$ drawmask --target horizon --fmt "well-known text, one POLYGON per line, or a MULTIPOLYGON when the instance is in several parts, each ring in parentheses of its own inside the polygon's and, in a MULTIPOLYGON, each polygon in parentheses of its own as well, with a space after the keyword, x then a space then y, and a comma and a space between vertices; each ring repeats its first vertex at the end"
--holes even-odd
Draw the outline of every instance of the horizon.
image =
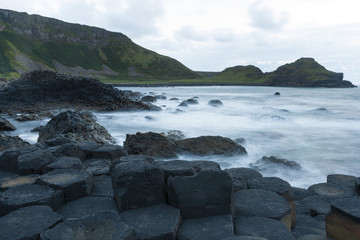
POLYGON ((352 50, 360 45, 358 25, 360 21, 360 17, 355 14, 354 8, 335 0, 328 3, 322 0, 311 3, 310 1, 297 1, 292 5, 280 0, 271 2, 267 0, 245 1, 242 4, 229 0, 233 4, 223 4, 219 1, 215 0, 205 6, 199 1, 190 8, 186 8, 187 2, 180 4, 178 0, 168 4, 163 1, 143 0, 127 1, 117 4, 112 0, 108 0, 100 3, 92 0, 62 1, 55 1, 50 4, 42 0, 37 0, 31 3, 21 0, 16 0, 4 3, 0 0, 4 9, 44 16, 67 22, 87 25, 125 34, 136 44, 166 56, 172 57, 194 71, 218 72, 230 67, 241 65, 253 65, 260 68, 264 72, 272 72, 285 63, 290 63, 302 57, 309 57, 313 58, 327 69, 331 71, 344 73, 344 80, 349 80, 355 85, 360 86, 360 57, 352 50), (311 6, 306 19, 300 16, 311 6), (235 20, 239 20, 239 25, 235 24, 235 20), (295 6, 299 9, 294 12, 295 6), (115 5, 110 9, 111 4, 115 5), (322 7, 322 11, 317 12, 322 7))

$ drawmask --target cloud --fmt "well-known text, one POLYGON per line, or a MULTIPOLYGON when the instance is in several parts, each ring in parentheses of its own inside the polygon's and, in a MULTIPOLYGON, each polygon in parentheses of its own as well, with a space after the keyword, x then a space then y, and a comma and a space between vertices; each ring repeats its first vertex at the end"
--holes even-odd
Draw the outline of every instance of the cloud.
POLYGON ((275 15, 272 9, 266 5, 264 3, 262 0, 258 0, 251 4, 249 8, 249 13, 251 20, 251 25, 257 28, 264 30, 279 30, 283 28, 288 22, 289 18, 287 14, 283 12, 279 15, 275 15))

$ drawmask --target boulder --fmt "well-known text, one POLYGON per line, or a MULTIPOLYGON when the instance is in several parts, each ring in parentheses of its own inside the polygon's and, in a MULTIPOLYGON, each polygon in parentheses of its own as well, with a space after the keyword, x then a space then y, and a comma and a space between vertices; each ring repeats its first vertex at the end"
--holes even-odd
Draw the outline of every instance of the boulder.
POLYGON ((268 240, 295 240, 294 236, 291 233, 283 223, 279 221, 273 219, 262 217, 251 217, 249 218, 240 218, 236 219, 234 224, 235 228, 235 233, 238 235, 251 236, 264 238, 268 240))
POLYGON ((43 142, 47 140, 52 139, 59 136, 68 138, 74 142, 79 142, 92 140, 98 143, 115 143, 115 141, 105 128, 97 123, 96 122, 96 117, 92 113, 84 111, 65 111, 52 118, 39 133, 38 142, 43 142))
POLYGON ((157 164, 149 162, 145 160, 134 160, 132 161, 118 162, 110 167, 110 174, 112 178, 112 183, 116 202, 119 210, 124 211, 144 207, 155 205, 166 202, 166 197, 164 177, 164 172, 157 164))
POLYGON ((120 158, 127 155, 127 154, 123 147, 116 145, 105 144, 91 151, 91 154, 92 158, 106 158, 111 160, 112 161, 118 158, 120 158))
POLYGON ((77 199, 68 203, 58 210, 58 213, 65 219, 76 219, 88 216, 94 214, 104 212, 110 212, 118 214, 118 210, 115 203, 114 199, 109 197, 86 197, 77 199))
POLYGON ((164 177, 166 184, 167 182, 169 177, 180 176, 191 176, 195 175, 195 171, 194 171, 192 162, 188 161, 180 160, 174 160, 170 161, 156 161, 159 166, 164 172, 164 177))
POLYGON ((194 160, 196 161, 191 161, 193 168, 196 174, 203 170, 221 170, 221 169, 220 165, 216 162, 212 161, 200 160, 194 160))
POLYGON ((213 107, 218 107, 223 106, 223 103, 219 100, 214 99, 216 100, 211 100, 208 102, 208 106, 209 105, 213 107))
POLYGON ((28 153, 26 153, 18 157, 17 162, 18 167, 18 171, 21 175, 34 174, 41 174, 44 167, 53 162, 56 158, 52 154, 45 150, 38 150, 28 153))
POLYGON ((8 149, 1 152, 0 153, 0 169, 5 171, 18 172, 18 157, 24 154, 29 153, 38 149, 30 147, 29 148, 25 147, 26 148, 22 148, 8 149))
POLYGON ((41 233, 52 227, 62 220, 61 216, 55 212, 48 206, 31 206, 25 207, 12 212, 5 216, 0 219, 0 239, 5 240, 35 239, 38 239, 40 234, 41 233))
POLYGON ((345 186, 346 187, 337 184, 329 183, 319 183, 317 184, 311 185, 308 189, 309 192, 314 195, 319 195, 327 197, 338 198, 351 197, 355 195, 356 195, 355 189, 351 189, 345 186))
POLYGON ((335 184, 341 186, 349 187, 351 189, 355 189, 355 184, 356 178, 357 177, 348 175, 340 174, 331 174, 327 176, 327 183, 335 184))
POLYGON ((0 152, 9 149, 27 147, 31 146, 30 145, 30 144, 19 137, 17 136, 11 136, 0 134, 0 152))
POLYGON ((327 215, 325 219, 326 225, 326 231, 327 237, 339 240, 341 239, 358 240, 360 237, 360 198, 357 196, 350 198, 343 198, 335 200, 331 203, 331 213, 327 215))
POLYGON ((249 217, 263 217, 275 219, 283 222, 290 231, 291 228, 291 218, 292 220, 291 212, 291 208, 283 198, 277 194, 273 192, 259 189, 251 189, 249 190, 241 190, 234 193, 234 210, 236 218, 249 217))
POLYGON ((51 163, 46 166, 42 169, 43 173, 47 173, 54 170, 59 169, 74 169, 81 170, 82 166, 82 163, 80 159, 72 157, 60 157, 56 159, 51 163))
POLYGON ((86 155, 82 148, 81 148, 73 143, 67 143, 57 148, 57 149, 53 154, 54 156, 59 157, 71 157, 80 159, 81 161, 85 160, 86 156, 86 155))
POLYGON ((147 155, 152 156, 156 158, 177 158, 176 149, 176 144, 172 141, 160 134, 151 132, 146 133, 136 133, 135 135, 127 134, 126 139, 124 143, 124 148, 128 154, 135 155, 147 155))
POLYGON ((300 164, 297 163, 297 162, 284 159, 274 156, 266 157, 268 156, 263 156, 262 158, 251 164, 251 168, 252 167, 257 170, 264 170, 269 168, 270 167, 279 167, 291 169, 296 170, 300 170, 301 168, 300 164))
POLYGON ((133 240, 137 240, 134 229, 133 229, 122 221, 118 214, 110 212, 101 212, 88 216, 78 219, 69 219, 57 225, 53 228, 49 230, 43 232, 40 236, 40 240, 52 240, 75 239, 110 239, 133 240))
POLYGON ((228 215, 223 215, 207 217, 200 218, 196 218, 183 220, 178 234, 178 240, 215 240, 224 239, 228 237, 234 237, 234 228, 231 214, 228 215))
POLYGON ((157 101, 157 98, 154 96, 147 95, 149 96, 145 96, 141 98, 141 101, 144 102, 148 103, 152 103, 157 101))
POLYGON ((142 208, 140 208, 123 212, 120 216, 126 224, 135 229, 136 237, 139 239, 163 239, 176 240, 177 233, 180 226, 181 220, 181 215, 179 210, 165 204, 156 205, 142 208))
POLYGON ((198 100, 195 98, 191 98, 187 100, 186 100, 182 102, 181 102, 179 106, 186 107, 189 105, 195 105, 199 104, 198 100))
POLYGON ((164 95, 156 95, 156 97, 155 95, 156 99, 165 100, 168 98, 164 95))
POLYGON ((260 173, 255 170, 248 168, 231 168, 229 169, 225 169, 226 172, 230 175, 233 180, 234 192, 237 191, 248 188, 247 185, 247 181, 253 179, 257 178, 261 178, 262 176, 260 173))
POLYGON ((5 131, 15 131, 16 129, 16 127, 11 124, 7 119, 0 117, 0 132, 5 131))
POLYGON ((47 173, 47 174, 40 176, 36 183, 46 185, 51 187, 55 189, 62 190, 64 193, 65 200, 68 201, 74 200, 83 197, 88 196, 91 192, 93 185, 93 179, 92 175, 87 172, 82 170, 70 169, 58 169, 47 173))
POLYGON ((195 138, 190 138, 176 141, 177 148, 177 152, 183 154, 189 154, 201 156, 212 155, 225 155, 227 156, 247 154, 245 148, 237 144, 230 139, 218 136, 203 136, 195 138))
POLYGON ((38 178, 40 176, 36 175, 28 175, 24 176, 13 175, 0 179, 0 191, 4 191, 10 188, 22 185, 34 184, 38 178))
POLYGON ((100 176, 94 176, 93 179, 93 188, 91 194, 91 196, 96 197, 96 196, 101 197, 114 197, 114 193, 113 191, 111 178, 110 176, 102 175, 100 176))
POLYGON ((204 170, 193 176, 184 176, 170 177, 168 180, 168 196, 169 204, 181 210, 183 218, 192 218, 207 217, 217 215, 222 215, 231 214, 232 210, 232 178, 224 171, 204 170))
POLYGON ((35 184, 28 185, 24 185, 13 187, 9 189, 4 192, 0 193, 0 216, 3 216, 17 209, 28 206, 37 205, 47 205, 51 207, 55 210, 61 207, 64 203, 64 197, 62 191, 56 191, 47 186, 43 186, 35 184))

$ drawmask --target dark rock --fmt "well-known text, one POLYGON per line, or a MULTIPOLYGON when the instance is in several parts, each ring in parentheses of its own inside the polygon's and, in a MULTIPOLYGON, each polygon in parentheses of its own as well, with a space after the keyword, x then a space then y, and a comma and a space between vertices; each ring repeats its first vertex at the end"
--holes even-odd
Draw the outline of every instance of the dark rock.
POLYGON ((136 133, 136 135, 127 134, 126 139, 124 143, 124 148, 128 154, 135 155, 139 155, 139 154, 152 156, 156 158, 177 158, 176 149, 176 144, 160 134, 151 132, 146 133, 136 133))
POLYGON ((281 221, 286 225, 288 229, 291 229, 291 209, 287 202, 283 198, 277 194, 273 192, 259 189, 252 189, 248 190, 241 190, 234 193, 234 210, 236 218, 247 217, 265 217, 270 218, 281 221))
POLYGON ((235 236, 231 237, 223 239, 221 240, 265 240, 267 239, 257 237, 245 236, 235 236))
MULTIPOLYGON (((51 112, 47 111, 42 111, 39 107, 39 109, 35 108, 34 110, 30 110, 33 112, 36 109, 39 111, 35 113, 29 113, 17 115, 14 119, 17 121, 22 122, 32 121, 47 118, 52 118, 53 116, 53 114, 51 112)), ((19 111, 28 111, 28 109, 26 108, 24 109, 19 109, 19 111)))
POLYGON ((178 234, 178 240, 214 240, 223 239, 229 237, 234 236, 234 228, 232 218, 230 214, 228 215, 224 215, 208 217, 183 220, 178 234))
POLYGON ((56 158, 51 154, 45 150, 39 150, 24 154, 18 157, 17 161, 18 163, 18 170, 21 175, 32 174, 41 174, 44 167, 53 162, 56 158))
POLYGON ((195 172, 195 173, 199 173, 200 171, 207 170, 212 170, 216 171, 217 170, 221 170, 221 169, 220 165, 216 162, 212 161, 200 160, 194 160, 196 161, 191 161, 193 168, 195 172))
POLYGON ((147 95, 149 96, 145 96, 141 98, 141 101, 144 102, 150 103, 158 101, 156 100, 158 99, 154 96, 147 95))
POLYGON ((306 234, 308 235, 299 236, 301 237, 297 238, 297 240, 330 240, 332 239, 328 238, 325 236, 310 234, 306 234))
POLYGON ((318 183, 320 184, 316 184, 309 186, 308 190, 311 194, 315 194, 328 197, 338 198, 351 197, 357 194, 354 189, 351 189, 345 186, 345 187, 340 185, 329 183, 318 183))
POLYGON ((162 135, 163 135, 169 139, 172 140, 177 141, 175 140, 180 140, 185 139, 185 136, 183 132, 179 130, 171 130, 166 133, 162 133, 162 135))
POLYGON ((293 195, 295 200, 301 200, 307 197, 314 195, 314 194, 311 193, 306 189, 294 187, 291 187, 292 196, 293 195))
POLYGON ((259 189, 271 191, 275 192, 281 195, 283 193, 289 191, 291 191, 291 185, 287 182, 284 180, 277 177, 264 177, 260 178, 255 178, 247 181, 248 187, 250 189, 259 189))
POLYGON ((36 175, 28 175, 24 176, 12 175, 4 178, 0 178, 0 191, 4 191, 10 188, 23 185, 34 184, 38 178, 40 176, 36 175))
POLYGON ((82 218, 78 219, 69 219, 57 225, 53 228, 44 232, 40 236, 40 240, 52 240, 75 239, 111 239, 132 240, 136 240, 135 233, 134 229, 130 227, 122 221, 118 214, 113 213, 109 212, 104 212, 98 213, 82 218))
POLYGON ((26 147, 30 146, 30 144, 19 137, 17 136, 11 136, 0 134, 0 152, 5 150, 8 149, 19 148, 26 147))
POLYGON ((307 206, 301 201, 297 200, 296 202, 295 200, 296 211, 296 215, 302 214, 306 214, 310 215, 311 214, 310 212, 310 208, 307 206))
POLYGON ((218 136, 200 136, 202 137, 184 139, 182 140, 176 141, 177 147, 177 152, 184 154, 190 154, 202 156, 207 155, 230 155, 243 154, 247 154, 246 149, 232 141, 231 139, 218 136))
POLYGON ((329 183, 336 184, 336 185, 349 187, 351 189, 355 189, 355 182, 356 178, 357 177, 348 175, 340 174, 332 174, 327 176, 327 183, 329 183))
POLYGON ((173 101, 179 101, 179 99, 177 98, 171 98, 168 100, 173 101))
POLYGON ((89 195, 91 192, 93 184, 93 177, 88 172, 80 170, 70 169, 57 169, 59 170, 54 170, 40 177, 37 182, 40 184, 46 185, 56 189, 62 190, 64 192, 64 196, 66 201, 70 201, 89 195))
POLYGON ((91 154, 92 158, 107 158, 111 160, 116 160, 114 159, 120 158, 127 155, 127 154, 123 147, 122 147, 118 145, 113 145, 105 144, 91 151, 91 154))
POLYGON ((86 156, 86 155, 82 148, 72 143, 66 143, 58 148, 54 153, 53 155, 57 157, 71 157, 80 159, 81 161, 85 160, 86 156))
POLYGON ((39 126, 34 128, 30 131, 33 132, 39 132, 45 127, 43 126, 39 126))
POLYGON ((206 217, 210 216, 231 214, 232 208, 232 178, 224 171, 204 170, 193 176, 182 176, 172 177, 168 179, 168 194, 169 204, 180 209, 183 217, 186 218, 191 218, 206 217))
POLYGON ((0 117, 0 132, 3 131, 15 131, 16 129, 16 127, 11 124, 7 119, 0 117))
POLYGON ((360 177, 358 178, 356 178, 355 183, 355 189, 359 196, 360 194, 360 177))
POLYGON ((209 105, 213 107, 218 107, 223 106, 223 103, 219 100, 211 100, 208 102, 208 106, 209 105))
POLYGON ((145 116, 144 118, 148 120, 153 120, 155 119, 151 116, 145 116))
POLYGON ((116 206, 115 202, 113 198, 105 197, 85 197, 70 202, 58 210, 58 213, 65 219, 76 218, 80 218, 88 216, 94 214, 104 212, 108 212, 117 213, 118 215, 118 210, 116 206))
POLYGON ((244 138, 240 137, 235 139, 232 141, 237 142, 235 143, 242 145, 240 144, 245 144, 246 140, 244 138))
POLYGON ((86 156, 87 159, 92 158, 93 158, 92 152, 99 147, 103 145, 91 140, 88 141, 78 142, 75 144, 80 147, 85 152, 86 156))
POLYGON ((120 215, 124 222, 130 226, 135 229, 136 237, 139 239, 164 239, 175 240, 181 221, 181 216, 179 210, 165 204, 156 205, 127 211, 124 212, 120 215))
POLYGON ((91 194, 91 196, 97 197, 95 196, 102 197, 114 197, 114 193, 113 191, 111 178, 110 176, 102 175, 100 176, 94 176, 93 179, 93 188, 91 194))
POLYGON ((108 111, 121 110, 125 111, 132 110, 159 110, 155 106, 132 100, 127 97, 129 95, 109 85, 104 84, 99 81, 92 79, 67 75, 49 71, 35 71, 23 75, 17 80, 10 83, 0 91, 0 108, 5 113, 13 114, 22 113, 31 114, 59 109, 76 109, 96 111, 108 111))
POLYGON ((116 202, 119 210, 124 211, 158 204, 166 202, 166 198, 164 178, 164 172, 154 162, 152 164, 145 160, 135 160, 123 162, 119 161, 116 165, 111 165, 110 172, 116 202))
POLYGON ((115 141, 104 127, 96 123, 96 117, 92 113, 83 111, 67 111, 61 113, 50 120, 43 129, 39 132, 38 142, 43 142, 47 140, 55 138, 60 136, 69 138, 72 142, 79 142, 92 140, 98 143, 115 143, 115 141))
POLYGON ((178 106, 179 107, 188 107, 188 103, 187 105, 186 101, 181 102, 178 106))
POLYGON ((108 159, 90 159, 83 163, 83 168, 92 175, 94 176, 105 175, 109 175, 110 164, 110 160, 108 159))
POLYGON ((0 216, 3 216, 17 209, 28 206, 37 205, 47 205, 51 207, 55 210, 59 209, 64 203, 64 199, 62 191, 56 191, 48 187, 35 184, 29 185, 24 185, 13 187, 0 194, 0 216))
POLYGON ((49 172, 53 170, 60 169, 74 169, 81 170, 82 166, 82 163, 80 159, 72 157, 59 157, 51 163, 42 169, 43 173, 45 173, 49 172))
POLYGON ((166 100, 168 98, 164 95, 156 95, 155 98, 158 99, 162 100, 166 100))
POLYGON ((130 90, 123 90, 122 92, 124 95, 132 100, 135 100, 136 101, 141 99, 142 94, 139 92, 134 92, 130 90))
POLYGON ((325 237, 326 235, 325 226, 325 222, 320 222, 316 220, 312 217, 308 215, 307 215, 302 214, 297 216, 297 222, 296 227, 292 229, 292 233, 296 239, 297 239, 302 236, 310 234, 319 235, 325 237))
POLYGON ((274 95, 276 96, 280 96, 280 92, 275 92, 274 95))
POLYGON ((235 233, 238 235, 252 236, 257 237, 261 237, 270 240, 295 240, 294 236, 291 233, 283 223, 279 221, 273 219, 262 217, 252 217, 248 218, 242 218, 236 219, 234 224, 235 228, 235 233))
POLYGON ((273 166, 274 167, 280 167, 292 169, 296 170, 300 170, 301 168, 300 164, 296 163, 295 161, 291 161, 273 156, 267 157, 268 156, 263 156, 262 158, 251 164, 252 167, 258 170, 264 170, 269 168, 273 166))
POLYGON ((253 179, 257 178, 261 178, 262 176, 260 173, 255 170, 248 168, 232 168, 224 170, 230 175, 233 180, 234 192, 243 189, 247 189, 247 181, 253 179))
POLYGON ((18 157, 24 154, 29 153, 36 150, 33 148, 17 148, 13 149, 10 149, 0 152, 0 169, 6 171, 17 172, 18 170, 18 157))
POLYGON ((181 160, 174 160, 170 161, 158 161, 156 162, 159 166, 164 172, 164 175, 165 183, 167 183, 169 177, 180 176, 191 176, 195 175, 195 171, 194 171, 192 162, 181 160))
MULTIPOLYGON (((45 144, 50 147, 56 146, 60 146, 71 142, 72 141, 68 138, 59 136, 54 138, 53 138, 45 141, 45 144)), ((43 125, 40 130, 39 128, 39 133, 44 127, 43 125)))
POLYGON ((56 224, 62 220, 59 214, 55 212, 48 206, 28 206, 30 207, 25 207, 12 212, 5 216, 0 219, 0 239, 5 240, 16 240, 25 239, 34 240, 39 238, 40 233, 52 227, 56 224))
POLYGON ((199 104, 198 100, 196 98, 192 98, 187 100, 186 100, 180 103, 179 106, 182 107, 187 107, 189 105, 195 105, 199 104))
POLYGON ((124 162, 139 161, 139 160, 142 161, 146 161, 150 163, 152 163, 156 160, 152 157, 147 155, 128 155, 120 158, 120 162, 124 162))
POLYGON ((312 196, 305 198, 302 200, 301 201, 310 211, 311 216, 315 216, 321 214, 328 214, 330 211, 330 204, 333 199, 326 196, 316 195, 317 196, 312 196))
POLYGON ((358 196, 350 198, 345 198, 334 200, 331 205, 331 213, 325 217, 326 226, 326 233, 329 238, 338 239, 359 239, 360 235, 360 198, 358 196))

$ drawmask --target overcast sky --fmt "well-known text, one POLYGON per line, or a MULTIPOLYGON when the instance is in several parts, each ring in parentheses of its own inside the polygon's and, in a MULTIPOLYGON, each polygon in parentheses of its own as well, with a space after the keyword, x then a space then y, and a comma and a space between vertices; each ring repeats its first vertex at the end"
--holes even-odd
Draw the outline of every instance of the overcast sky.
POLYGON ((135 43, 164 55, 175 58, 193 70, 204 71, 220 71, 227 67, 238 65, 256 65, 264 71, 272 71, 284 63, 292 62, 301 57, 312 57, 328 69, 339 72, 344 72, 345 78, 360 86, 360 2, 356 0, 202 0, 33 0, 0 0, 0 7, 3 8, 56 18, 64 21, 100 27, 112 31, 121 32, 131 38, 135 43))

